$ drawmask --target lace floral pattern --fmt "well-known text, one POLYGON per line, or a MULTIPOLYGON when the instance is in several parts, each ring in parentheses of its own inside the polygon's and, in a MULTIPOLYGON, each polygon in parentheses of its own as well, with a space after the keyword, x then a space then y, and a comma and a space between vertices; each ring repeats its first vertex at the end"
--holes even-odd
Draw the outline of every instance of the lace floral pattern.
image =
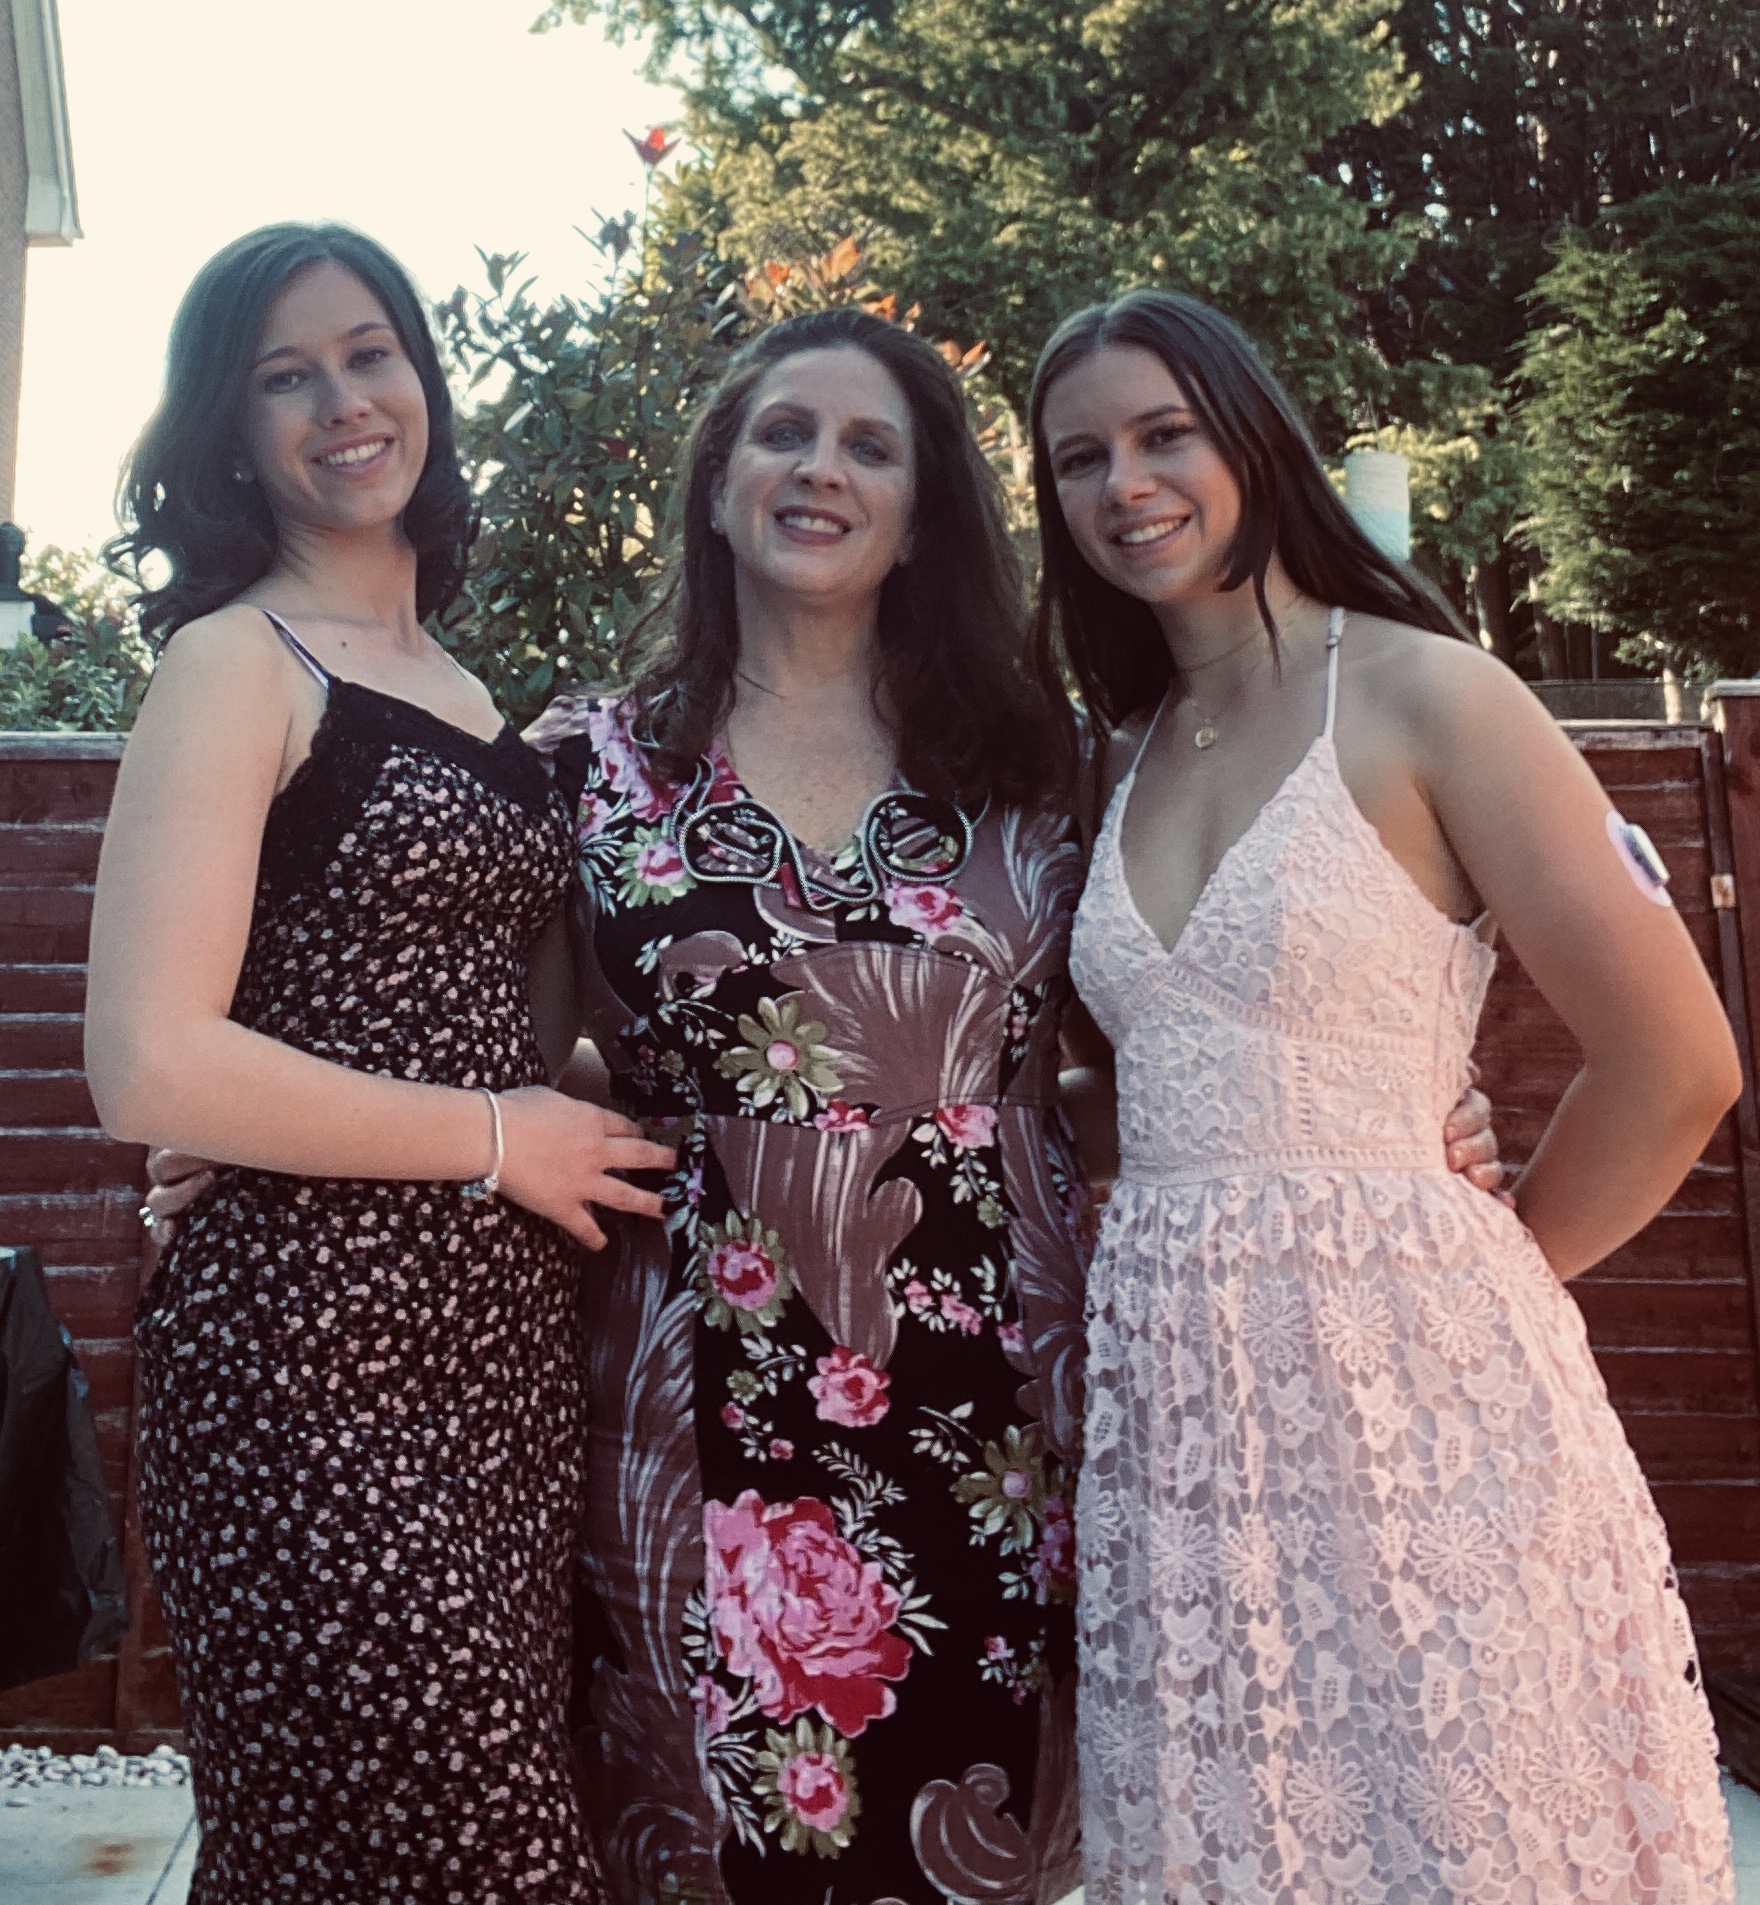
POLYGON ((1089 1905, 1443 1905, 1729 1901, 1735 1895, 1710 1720, 1663 1529, 1589 1353, 1580 1314, 1513 1213, 1448 1176, 1436 1134, 1460 1090, 1492 955, 1427 904, 1354 806, 1323 736, 1218 869, 1172 952, 1162 949, 1130 901, 1118 855, 1116 799, 1075 928, 1077 986, 1119 1049, 1123 1164, 1091 1276, 1087 1439, 1077 1507, 1084 1849, 1089 1905))

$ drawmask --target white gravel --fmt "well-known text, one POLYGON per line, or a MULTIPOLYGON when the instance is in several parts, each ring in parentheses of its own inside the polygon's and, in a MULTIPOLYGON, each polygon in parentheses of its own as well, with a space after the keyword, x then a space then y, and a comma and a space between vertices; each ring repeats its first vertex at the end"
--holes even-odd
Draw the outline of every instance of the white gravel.
POLYGON ((27 1747, 13 1743, 0 1752, 0 1803, 13 1807, 30 1805, 37 1791, 48 1787, 82 1785, 90 1786, 157 1787, 187 1784, 190 1772, 189 1757, 162 1743, 146 1755, 122 1755, 109 1745, 101 1745, 91 1754, 57 1755, 46 1747, 27 1747))

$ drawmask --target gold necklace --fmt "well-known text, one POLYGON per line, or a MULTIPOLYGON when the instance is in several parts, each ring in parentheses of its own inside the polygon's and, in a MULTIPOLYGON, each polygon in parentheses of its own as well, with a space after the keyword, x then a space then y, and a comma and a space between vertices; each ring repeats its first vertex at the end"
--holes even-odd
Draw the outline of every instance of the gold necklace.
MULTIPOLYGON (((1187 685, 1184 692, 1201 718, 1193 734, 1193 745, 1201 752, 1213 747, 1220 737, 1219 717, 1211 713, 1187 685)), ((1257 638, 1259 631, 1255 630, 1241 641, 1222 653, 1181 672, 1188 684, 1190 676, 1232 657, 1257 638)), ((1251 676, 1252 670, 1236 687, 1235 694, 1239 694, 1251 676)))

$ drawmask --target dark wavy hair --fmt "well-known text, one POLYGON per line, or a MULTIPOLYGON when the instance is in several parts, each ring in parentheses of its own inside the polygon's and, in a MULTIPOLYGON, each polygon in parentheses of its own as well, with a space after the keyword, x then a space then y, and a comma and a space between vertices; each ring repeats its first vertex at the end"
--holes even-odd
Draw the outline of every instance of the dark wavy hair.
POLYGON ((1380 551, 1345 509, 1294 406, 1239 327, 1212 308, 1181 294, 1142 289, 1076 312, 1059 326, 1042 351, 1033 378, 1030 411, 1043 577, 1032 643, 1041 656, 1061 651, 1090 711, 1108 728, 1163 697, 1174 674, 1168 648, 1151 607, 1102 578, 1079 552, 1062 513, 1044 431, 1043 413, 1048 392, 1059 377, 1107 345, 1149 350, 1167 366, 1239 488, 1242 513, 1220 587, 1232 590, 1249 581, 1275 649, 1277 638, 1264 584, 1274 554, 1298 589, 1319 602, 1461 638, 1466 631, 1428 580, 1380 551))
POLYGON ((673 558, 661 594, 635 630, 631 659, 635 731, 656 753, 658 767, 677 784, 687 781, 732 704, 739 645, 733 552, 710 525, 714 491, 728 466, 757 388, 771 368, 802 352, 850 347, 865 351, 897 381, 911 415, 915 486, 911 559, 888 575, 880 593, 875 704, 896 735, 900 769, 915 787, 940 796, 1037 806, 1068 796, 1076 758, 1073 714, 1057 670, 1036 661, 1026 642, 1025 593, 996 478, 972 436, 960 385, 938 353, 911 333, 858 309, 839 308, 793 317, 764 332, 738 351, 689 432, 672 505, 673 558))
POLYGON ((290 223, 265 226, 232 242, 209 260, 190 284, 172 326, 162 400, 131 453, 118 488, 118 514, 124 530, 103 552, 111 567, 137 582, 142 631, 157 641, 231 600, 270 570, 278 547, 278 528, 259 485, 233 479, 242 454, 240 423, 252 353, 269 306, 295 274, 319 262, 333 261, 356 275, 378 300, 417 372, 427 401, 427 459, 403 515, 403 531, 417 553, 417 613, 424 618, 449 606, 463 584, 479 511, 458 463, 451 399, 420 299, 402 266, 377 242, 343 225, 290 223), (141 574, 142 560, 156 554, 170 564, 164 584, 148 585, 141 574))

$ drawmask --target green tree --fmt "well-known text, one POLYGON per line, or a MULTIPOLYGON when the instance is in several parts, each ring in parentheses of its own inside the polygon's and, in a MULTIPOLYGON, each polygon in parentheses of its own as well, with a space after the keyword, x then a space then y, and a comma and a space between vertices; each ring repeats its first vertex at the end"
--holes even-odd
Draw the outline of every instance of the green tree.
POLYGON ((1378 218, 1312 163, 1325 141, 1348 125, 1394 113, 1407 91, 1384 22, 1386 0, 1113 0, 1082 7, 1012 0, 567 0, 538 24, 599 14, 614 30, 649 34, 655 71, 682 70, 692 136, 706 158, 676 183, 668 214, 707 231, 743 266, 820 250, 852 230, 867 246, 877 276, 920 299, 931 332, 988 343, 999 388, 1019 409, 1038 346, 1060 315, 1097 295, 1146 281, 1187 288, 1245 321, 1336 447, 1369 396, 1380 402, 1392 388, 1359 315, 1363 299, 1405 263, 1416 229, 1378 218))
POLYGON ((1672 662, 1700 676, 1751 673, 1760 663, 1760 179, 1662 191, 1607 212, 1565 242, 1537 289, 1546 321, 1529 338, 1522 365, 1531 393, 1524 409, 1534 507, 1527 533, 1546 559, 1540 592, 1553 612, 1622 638, 1621 654, 1631 660, 1672 662))
POLYGON ((487 296, 457 290, 436 315, 464 397, 459 432, 461 450, 477 481, 484 521, 466 590, 449 615, 441 636, 516 720, 535 714, 554 692, 616 680, 618 654, 659 563, 672 466, 697 397, 715 377, 742 325, 731 273, 701 241, 682 235, 644 246, 633 234, 634 217, 606 222, 597 241, 610 270, 596 299, 534 301, 515 256, 486 256, 487 296))
MULTIPOLYGON (((1668 187, 1730 182, 1760 169, 1760 11, 1748 0, 1702 0, 1660 7, 1640 0, 1401 0, 1393 17, 1397 43, 1414 85, 1397 112, 1377 123, 1365 117, 1330 140, 1322 169, 1358 197, 1373 220, 1423 233, 1408 265, 1368 295, 1363 308, 1377 347, 1397 373, 1439 358, 1485 376, 1482 395, 1463 393, 1458 426, 1410 405, 1403 414, 1440 443, 1478 444, 1476 460, 1456 467, 1455 495, 1470 515, 1499 519, 1501 546, 1474 559, 1468 572, 1482 627, 1502 643, 1535 562, 1512 538, 1521 511, 1504 480, 1519 457, 1520 426, 1499 435, 1482 427, 1517 395, 1510 387, 1532 319, 1531 295, 1566 233, 1591 225, 1603 210, 1668 187)), ((1415 516, 1428 514, 1442 498, 1414 487, 1415 516)))

